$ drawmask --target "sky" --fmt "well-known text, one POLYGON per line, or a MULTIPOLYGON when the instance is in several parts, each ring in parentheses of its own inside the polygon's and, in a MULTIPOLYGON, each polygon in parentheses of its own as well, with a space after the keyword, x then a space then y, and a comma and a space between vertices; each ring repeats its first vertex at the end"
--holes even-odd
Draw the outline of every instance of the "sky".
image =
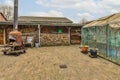
MULTIPOLYGON (((76 23, 76 22, 80 22, 82 18, 83 19, 84 18, 90 21, 93 20, 109 15, 120 12, 120 0, 18 0, 19 2, 19 16, 41 16, 58 17, 66 17, 70 19, 71 20, 76 23)), ((13 1, 15 0, 0 0, 0 4, 6 4, 14 6, 13 5, 13 1)))

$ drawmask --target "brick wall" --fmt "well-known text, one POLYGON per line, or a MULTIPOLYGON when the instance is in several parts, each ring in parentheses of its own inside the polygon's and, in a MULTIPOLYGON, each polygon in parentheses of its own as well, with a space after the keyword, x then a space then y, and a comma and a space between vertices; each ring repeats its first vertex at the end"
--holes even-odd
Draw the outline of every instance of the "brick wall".
POLYGON ((68 34, 49 34, 41 33, 41 44, 40 42, 41 46, 46 45, 68 45, 69 43, 69 38, 68 34))

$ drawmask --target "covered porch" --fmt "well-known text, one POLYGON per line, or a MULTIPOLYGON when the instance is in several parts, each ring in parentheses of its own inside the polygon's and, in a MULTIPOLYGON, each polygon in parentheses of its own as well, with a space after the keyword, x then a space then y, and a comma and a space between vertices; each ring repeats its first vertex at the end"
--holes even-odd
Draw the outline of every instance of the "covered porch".
MULTIPOLYGON (((81 40, 81 29, 82 25, 81 24, 67 23, 43 23, 27 22, 29 23, 25 22, 19 22, 18 26, 18 30, 22 32, 23 34, 23 36, 22 37, 24 42, 31 42, 31 40, 35 40, 33 42, 34 44, 33 45, 34 47, 35 43, 39 43, 39 46, 43 46, 56 45, 65 45, 76 44, 80 44, 81 40), (77 35, 77 39, 76 37, 77 35)), ((4 38, 3 43, 0 44, 4 44, 8 43, 8 39, 9 35, 8 37, 9 32, 13 30, 13 23, 11 22, 2 22, 4 23, 0 23, 1 27, 2 25, 4 29, 2 35, 4 38)))

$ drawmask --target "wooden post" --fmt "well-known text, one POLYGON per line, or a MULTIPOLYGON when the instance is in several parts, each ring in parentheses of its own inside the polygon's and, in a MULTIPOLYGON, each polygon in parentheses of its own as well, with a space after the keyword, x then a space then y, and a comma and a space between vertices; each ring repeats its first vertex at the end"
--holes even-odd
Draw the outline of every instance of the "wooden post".
POLYGON ((40 43, 40 39, 41 31, 40 24, 38 24, 39 34, 39 47, 41 44, 40 43))
POLYGON ((83 26, 81 29, 81 47, 84 43, 82 42, 84 41, 83 32, 83 26))
POLYGON ((4 27, 3 34, 3 39, 4 37, 3 41, 4 39, 4 44, 6 44, 6 31, 4 27))
POLYGON ((68 33, 69 41, 69 45, 71 45, 71 27, 68 27, 68 33))

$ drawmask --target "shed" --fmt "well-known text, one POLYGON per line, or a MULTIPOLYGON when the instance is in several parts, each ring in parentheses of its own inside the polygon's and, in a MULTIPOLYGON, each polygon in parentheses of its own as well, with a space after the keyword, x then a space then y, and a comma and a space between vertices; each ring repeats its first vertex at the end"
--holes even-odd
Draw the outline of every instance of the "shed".
MULTIPOLYGON (((27 16, 22 16, 17 20, 19 20, 18 25, 19 25, 18 29, 23 33, 23 38, 25 39, 29 39, 34 37, 35 42, 39 43, 41 45, 39 46, 55 45, 63 45, 76 44, 80 44, 81 40, 81 33, 80 33, 82 25, 77 23, 73 23, 72 21, 67 18, 63 17, 43 17, 27 16)), ((13 26, 12 20, 10 21, 4 22, 3 21, 0 25, 2 25, 6 27, 6 37, 7 35, 12 29, 12 24, 13 26)))
MULTIPOLYGON (((0 44, 4 44, 5 42, 5 38, 4 33, 5 35, 5 28, 4 30, 3 26, 0 25, 0 44)), ((7 20, 4 15, 0 12, 0 24, 2 22, 6 22, 7 20)))

